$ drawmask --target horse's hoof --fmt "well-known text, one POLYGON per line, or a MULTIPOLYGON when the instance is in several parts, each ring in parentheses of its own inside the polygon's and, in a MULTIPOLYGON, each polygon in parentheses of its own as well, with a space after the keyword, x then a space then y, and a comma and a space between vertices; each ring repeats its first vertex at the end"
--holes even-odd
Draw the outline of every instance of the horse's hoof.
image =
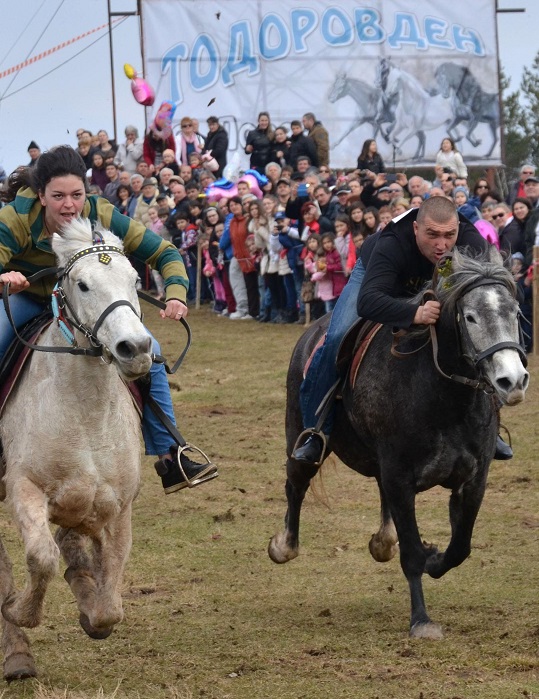
POLYGON ((268 548, 268 555, 273 562, 280 564, 285 563, 297 557, 299 553, 298 548, 292 548, 286 544, 286 536, 282 533, 278 533, 270 540, 268 548))
POLYGON ((377 534, 373 534, 369 542, 369 550, 373 559, 378 562, 387 562, 393 558, 398 551, 398 542, 391 542, 383 541, 377 534))
POLYGON ((113 627, 96 628, 90 623, 89 619, 86 614, 80 612, 79 621, 80 625, 89 637, 96 640, 103 640, 109 637, 113 631, 113 627))
POLYGON ((432 622, 428 622, 426 623, 417 623, 412 626, 410 630, 410 637, 417 639, 438 640, 443 640, 443 634, 441 626, 432 622))
POLYGON ((3 677, 8 682, 27 679, 37 677, 37 670, 32 656, 25 653, 16 653, 4 659, 3 668, 3 677))

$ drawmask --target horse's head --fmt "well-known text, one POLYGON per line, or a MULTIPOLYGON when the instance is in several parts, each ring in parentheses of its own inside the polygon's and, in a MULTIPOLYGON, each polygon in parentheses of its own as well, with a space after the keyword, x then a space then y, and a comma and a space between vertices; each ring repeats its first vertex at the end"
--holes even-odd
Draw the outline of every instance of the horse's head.
POLYGON ((71 221, 60 234, 53 234, 52 247, 63 273, 58 284, 60 304, 65 303, 62 312, 81 346, 90 343, 103 345, 104 356, 114 361, 120 375, 127 380, 133 380, 146 374, 151 366, 151 340, 140 319, 140 307, 136 290, 137 274, 124 254, 122 241, 109 231, 96 228, 95 233, 103 242, 95 242, 90 221, 85 218, 71 221))
POLYGON ((504 404, 515 405, 524 399, 530 376, 525 368, 526 358, 521 342, 519 327, 519 308, 516 299, 516 287, 511 272, 504 266, 502 258, 494 246, 490 246, 488 254, 479 258, 472 258, 455 250, 445 274, 438 284, 438 296, 442 304, 444 314, 451 313, 457 318, 462 353, 465 358, 473 364, 478 372, 490 385, 504 404))
POLYGON ((344 71, 339 71, 332 86, 329 91, 328 98, 329 102, 334 103, 345 95, 346 90, 347 76, 344 71))
POLYGON ((435 72, 435 78, 439 88, 440 93, 444 99, 450 97, 450 84, 448 78, 448 63, 444 63, 438 67, 435 72))

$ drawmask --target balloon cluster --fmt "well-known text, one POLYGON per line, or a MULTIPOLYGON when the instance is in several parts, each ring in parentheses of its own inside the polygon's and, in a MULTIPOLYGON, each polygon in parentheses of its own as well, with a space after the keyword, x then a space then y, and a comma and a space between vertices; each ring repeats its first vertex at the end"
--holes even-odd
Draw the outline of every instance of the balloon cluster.
POLYGON ((124 72, 127 78, 131 80, 131 90, 136 101, 143 106, 152 106, 155 99, 155 93, 152 87, 143 79, 138 76, 132 65, 126 63, 124 66, 124 72))
POLYGON ((234 181, 222 178, 214 182, 207 187, 205 192, 209 202, 216 202, 223 198, 229 199, 239 194, 237 186, 239 182, 246 182, 249 184, 250 192, 260 199, 263 199, 263 193, 261 188, 267 184, 269 180, 266 176, 259 173, 255 170, 248 170, 236 181, 234 181))

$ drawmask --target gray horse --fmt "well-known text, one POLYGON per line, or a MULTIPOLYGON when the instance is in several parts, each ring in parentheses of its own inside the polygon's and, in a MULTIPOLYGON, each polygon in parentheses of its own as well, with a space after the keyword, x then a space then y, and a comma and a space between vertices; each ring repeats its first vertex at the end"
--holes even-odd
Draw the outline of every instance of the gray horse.
MULTIPOLYGON (((441 627, 429 619, 424 600, 421 578, 424 572, 437 579, 464 561, 470 553, 473 528, 485 490, 489 466, 494 455, 498 424, 493 398, 511 406, 523 400, 529 379, 523 351, 519 343, 518 308, 512 275, 503 265, 500 255, 492 246, 487 259, 473 259, 454 252, 451 275, 443 278, 435 287, 443 312, 430 343, 428 329, 421 328, 404 340, 399 358, 391 354, 392 328, 383 326, 371 343, 355 382, 348 381, 327 448, 354 470, 377 481, 381 499, 381 526, 368 545, 375 561, 388 561, 400 549, 401 566, 409 585, 411 600, 410 635, 417 638, 442 638, 441 627), (449 507, 452 535, 445 553, 421 541, 415 514, 415 494, 439 485, 451 490, 449 507)), ((318 468, 296 462, 290 456, 299 434, 303 431, 299 394, 305 363, 325 331, 327 319, 309 328, 299 341, 292 356, 288 376, 286 427, 288 453, 286 491, 288 503, 284 530, 270 540, 269 555, 275 563, 284 563, 298 556, 300 511, 305 494, 318 468)))

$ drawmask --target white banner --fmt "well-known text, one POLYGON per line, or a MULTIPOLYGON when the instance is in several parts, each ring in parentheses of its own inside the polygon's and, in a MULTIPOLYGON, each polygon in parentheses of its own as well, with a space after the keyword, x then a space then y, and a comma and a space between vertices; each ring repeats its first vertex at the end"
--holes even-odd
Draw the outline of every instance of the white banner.
POLYGON ((331 153, 330 164, 334 167, 354 167, 365 138, 375 138, 387 166, 432 165, 443 137, 452 136, 468 165, 498 165, 501 161, 500 126, 495 0, 473 0, 473 11, 469 0, 415 0, 372 0, 368 3, 340 0, 338 4, 320 0, 142 0, 145 77, 156 90, 156 102, 147 114, 150 120, 161 101, 169 100, 176 104, 175 124, 184 116, 200 119, 201 133, 207 133, 205 119, 216 114, 230 135, 230 151, 243 151, 246 132, 256 126, 258 111, 269 111, 274 128, 300 118, 306 112, 314 112, 330 133, 331 153))

